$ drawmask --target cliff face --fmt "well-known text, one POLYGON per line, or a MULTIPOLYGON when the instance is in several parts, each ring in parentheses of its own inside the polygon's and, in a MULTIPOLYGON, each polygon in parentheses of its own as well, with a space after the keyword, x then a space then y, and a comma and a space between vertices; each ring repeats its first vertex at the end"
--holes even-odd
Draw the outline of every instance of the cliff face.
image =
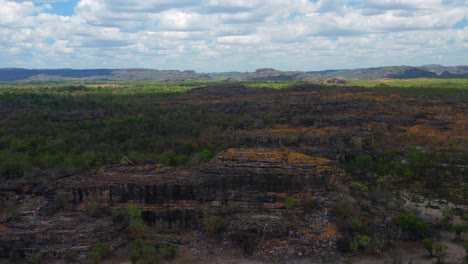
POLYGON ((155 165, 144 168, 136 169, 131 166, 108 167, 97 171, 95 175, 79 176, 66 179, 63 183, 63 188, 73 194, 73 203, 78 210, 86 209, 86 203, 90 201, 97 201, 101 207, 124 207, 127 203, 136 204, 145 210, 159 212, 175 210, 198 210, 202 212, 214 207, 220 207, 229 203, 240 203, 242 208, 257 209, 270 209, 281 208, 287 197, 298 196, 302 199, 326 195, 341 188, 340 182, 341 172, 330 160, 323 158, 314 158, 298 153, 292 152, 286 149, 280 150, 260 148, 253 149, 230 149, 221 153, 206 165, 195 169, 173 172, 164 170, 155 165))
POLYGON ((234 245, 254 244, 259 254, 275 255, 290 254, 312 254, 322 252, 334 252, 339 233, 329 214, 331 204, 345 192, 343 185, 343 173, 329 159, 312 157, 285 149, 254 148, 250 149, 229 149, 219 154, 210 162, 200 167, 181 171, 165 168, 156 163, 143 165, 120 164, 107 166, 85 175, 77 175, 54 180, 47 184, 53 188, 46 189, 27 185, 10 186, 10 192, 4 194, 2 201, 18 209, 13 215, 7 215, 1 220, 6 224, 1 226, 0 242, 5 258, 10 252, 30 258, 37 254, 46 257, 64 257, 67 250, 78 251, 82 259, 95 241, 111 241, 115 246, 124 245, 127 238, 124 225, 113 222, 109 217, 94 218, 89 216, 90 211, 107 212, 118 210, 132 204, 141 209, 144 222, 150 226, 160 226, 162 222, 166 230, 197 230, 204 219, 216 211, 224 211, 229 223, 223 239, 234 245), (304 213, 303 205, 307 202, 310 210, 304 213), (288 243, 277 244, 280 240, 288 243), (285 203, 288 199, 293 205, 285 203))

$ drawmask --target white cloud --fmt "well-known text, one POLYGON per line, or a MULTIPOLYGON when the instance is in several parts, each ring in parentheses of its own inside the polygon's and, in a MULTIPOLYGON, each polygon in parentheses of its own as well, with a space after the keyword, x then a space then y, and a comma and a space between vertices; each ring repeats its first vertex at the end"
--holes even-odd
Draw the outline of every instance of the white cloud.
POLYGON ((61 53, 71 53, 73 52, 73 48, 69 46, 69 41, 67 40, 57 40, 52 46, 55 50, 61 53))
POLYGON ((263 41, 260 37, 253 35, 248 35, 246 36, 226 36, 217 38, 217 42, 222 44, 226 44, 241 45, 241 44, 246 45, 259 44, 263 41))
POLYGON ((396 64, 423 64, 427 63, 458 64, 466 63, 468 44, 467 29, 451 29, 455 24, 468 16, 467 0, 321 0, 314 2, 303 0, 286 1, 282 0, 182 0, 178 1, 164 0, 131 1, 127 0, 80 0, 75 8, 75 16, 62 16, 53 14, 50 4, 57 1, 14 1, 0 0, 0 67, 44 67, 95 68, 144 67, 166 69, 195 69, 199 71, 253 70, 257 67, 273 67, 281 69, 311 69, 360 67, 396 64))

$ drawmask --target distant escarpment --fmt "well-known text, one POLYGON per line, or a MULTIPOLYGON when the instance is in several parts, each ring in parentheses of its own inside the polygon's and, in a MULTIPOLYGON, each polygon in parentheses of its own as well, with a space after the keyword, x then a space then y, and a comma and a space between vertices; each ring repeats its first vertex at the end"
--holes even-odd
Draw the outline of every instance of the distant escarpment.
POLYGON ((252 81, 267 81, 271 82, 284 81, 315 81, 319 80, 328 83, 339 84, 345 82, 335 77, 350 78, 378 79, 383 78, 405 79, 422 78, 468 78, 468 66, 464 65, 454 66, 430 65, 424 65, 419 67, 407 66, 392 66, 368 68, 339 70, 307 71, 282 71, 271 68, 262 68, 252 72, 228 72, 206 73, 198 73, 192 70, 186 70, 182 71, 176 70, 136 69, 36 69, 6 68, 0 69, 0 81, 18 81, 22 80, 35 81, 91 80, 146 80, 169 81, 206 80, 223 78, 229 81, 237 80, 252 81))
POLYGON ((180 71, 178 70, 164 70, 142 69, 69 69, 31 69, 9 68, 0 69, 0 81, 16 81, 20 80, 41 81, 58 81, 78 79, 97 80, 147 80, 170 81, 201 80, 208 80, 212 78, 206 74, 201 74, 191 70, 180 71))

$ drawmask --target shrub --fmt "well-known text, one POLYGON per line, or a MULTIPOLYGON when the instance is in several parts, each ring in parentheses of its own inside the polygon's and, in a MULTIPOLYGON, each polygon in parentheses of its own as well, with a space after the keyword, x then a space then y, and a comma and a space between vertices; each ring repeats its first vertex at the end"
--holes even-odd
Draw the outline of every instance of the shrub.
POLYGON ((353 252, 357 252, 359 250, 365 250, 370 245, 371 241, 371 237, 364 235, 359 234, 354 237, 350 244, 350 248, 353 252))
POLYGON ((367 177, 370 174, 374 172, 374 162, 372 157, 368 155, 361 155, 359 156, 358 156, 347 165, 346 165, 345 169, 346 173, 354 177, 359 179, 363 179, 367 177))
POLYGON ((468 221, 468 211, 467 211, 463 212, 463 213, 461 217, 464 221, 468 221))
POLYGON ((352 233, 356 232, 361 233, 367 233, 367 227, 364 221, 363 222, 361 211, 354 200, 350 199, 339 201, 333 204, 332 208, 332 212, 337 220, 338 227, 343 231, 348 231, 352 233))
POLYGON ((129 223, 129 219, 130 217, 128 211, 123 209, 118 209, 114 208, 111 210, 111 214, 113 222, 118 223, 123 223, 127 224, 129 223))
POLYGON ((142 211, 135 206, 131 205, 127 206, 127 207, 129 218, 129 224, 127 228, 130 233, 131 236, 135 238, 140 238, 145 230, 146 227, 142 219, 142 211))
POLYGON ((72 205, 73 200, 73 196, 70 192, 66 192, 62 191, 60 192, 58 192, 55 198, 55 201, 59 209, 68 210, 72 209, 73 203, 72 205))
POLYGON ((442 218, 440 221, 441 224, 443 228, 448 229, 450 229, 452 226, 454 213, 453 210, 447 209, 449 210, 443 210, 442 213, 442 218))
POLYGON ((293 197, 289 197, 289 199, 288 197, 284 203, 284 207, 288 210, 292 208, 296 205, 296 201, 293 197))
POLYGON ((179 245, 173 244, 171 244, 160 248, 159 251, 159 252, 163 254, 166 259, 173 260, 176 256, 179 250, 179 245))
POLYGON ((455 240, 462 241, 463 239, 464 234, 467 230, 467 226, 463 224, 456 224, 458 225, 453 225, 452 228, 454 230, 455 234, 455 240))
POLYGON ((419 219, 418 218, 414 213, 410 213, 406 214, 403 214, 397 217, 396 221, 403 230, 406 231, 412 232, 419 236, 424 237, 426 237, 429 233, 429 225, 423 221, 419 219))
POLYGON ((129 211, 130 218, 137 219, 141 219, 142 214, 141 210, 137 207, 133 205, 128 205, 127 207, 128 213, 129 211))
POLYGON ((140 238, 145 230, 146 227, 142 220, 143 219, 131 219, 129 224, 127 228, 130 233, 131 236, 135 238, 140 238))
POLYGON ((447 255, 447 250, 448 246, 447 245, 442 243, 439 243, 434 245, 434 250, 438 260, 437 261, 438 264, 441 264, 445 263, 445 259, 447 255))
POLYGON ((367 197, 368 193, 368 188, 367 184, 360 182, 359 182, 356 181, 351 183, 351 187, 355 193, 363 197, 367 197))
POLYGON ((140 260, 149 258, 156 253, 156 251, 155 247, 145 241, 141 239, 136 239, 130 243, 130 245, 132 249, 129 259, 132 263, 136 263, 140 260))
POLYGON ((112 254, 113 250, 113 248, 108 244, 104 242, 97 242, 93 247, 90 256, 94 263, 97 264, 101 262, 104 259, 112 254))
POLYGON ((130 260, 132 264, 136 264, 141 258, 141 256, 137 251, 133 250, 132 250, 130 254, 129 259, 130 260))
POLYGON ((65 262, 68 263, 72 263, 76 262, 77 258, 77 252, 74 250, 67 250, 65 253, 65 262))
POLYGON ((218 235, 224 231, 226 230, 228 224, 227 220, 223 217, 219 216, 209 216, 204 219, 203 223, 205 232, 210 236, 214 237, 214 236, 218 235))
POLYGON ((87 210, 89 215, 93 217, 98 216, 99 212, 99 205, 96 199, 89 199, 87 203, 87 210))
POLYGON ((306 211, 310 210, 314 207, 315 203, 315 200, 313 199, 306 199, 308 200, 304 201, 304 205, 303 203, 304 209, 306 211))
POLYGON ((33 263, 36 264, 41 264, 42 262, 42 257, 39 251, 38 253, 36 253, 33 257, 33 263))
POLYGON ((422 240, 423 247, 427 250, 431 258, 432 256, 433 258, 433 243, 432 239, 428 238, 426 238, 422 240))

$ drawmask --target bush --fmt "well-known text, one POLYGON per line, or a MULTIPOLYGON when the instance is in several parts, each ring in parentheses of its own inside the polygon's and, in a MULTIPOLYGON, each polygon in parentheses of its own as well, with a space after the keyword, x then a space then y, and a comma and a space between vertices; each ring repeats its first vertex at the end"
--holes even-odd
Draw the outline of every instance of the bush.
POLYGON ((284 207, 288 210, 292 208, 296 205, 296 201, 293 197, 289 197, 289 199, 288 197, 284 203, 284 207))
POLYGON ((59 209, 68 210, 72 209, 73 205, 73 196, 70 192, 66 192, 62 191, 60 192, 58 192, 55 198, 55 201, 59 209))
POLYGON ((453 225, 452 228, 455 233, 455 240, 462 241, 463 241, 464 233, 467 231, 468 227, 466 225, 462 224, 455 224, 457 225, 453 225))
POLYGON ((129 205, 128 204, 127 209, 131 218, 134 219, 141 219, 142 214, 141 210, 137 207, 133 205, 129 205))
POLYGON ((427 250, 431 258, 432 256, 433 258, 433 243, 432 239, 428 238, 426 238, 422 240, 423 247, 427 250))
POLYGON ((224 231, 226 230, 228 224, 227 220, 223 217, 219 216, 209 216, 204 219, 203 223, 205 232, 210 236, 214 237, 214 236, 218 235, 224 231))
POLYGON ((360 208, 357 205, 355 201, 351 199, 339 201, 332 205, 332 211, 337 221, 338 227, 343 231, 348 231, 352 233, 360 233, 362 234, 367 233, 367 227, 365 223, 362 218, 363 218, 360 208))
POLYGON ((128 224, 129 222, 130 217, 128 211, 123 209, 120 209, 112 208, 111 213, 112 218, 113 222, 118 223, 123 223, 128 224))
POLYGON ((441 224, 443 228, 448 229, 449 229, 452 227, 453 221, 454 211, 449 209, 447 210, 443 210, 442 213, 442 218, 440 221, 441 224))
POLYGON ((447 255, 447 250, 448 246, 447 245, 442 243, 439 243, 434 245, 434 250, 438 260, 437 261, 438 264, 441 264, 445 263, 445 259, 447 255))
POLYGON ((371 241, 371 237, 364 235, 359 234, 354 237, 353 241, 350 242, 350 247, 351 251, 356 252, 359 250, 365 250, 370 245, 371 241))
POLYGON ((141 259, 147 259, 149 258, 156 253, 156 251, 155 247, 145 241, 141 239, 136 239, 130 243, 130 245, 132 249, 129 259, 132 263, 136 263, 141 259))
POLYGON ((77 258, 77 252, 74 250, 67 250, 65 253, 65 262, 68 263, 72 263, 76 262, 77 258))
POLYGON ((369 175, 373 173, 374 171, 374 163, 373 158, 369 155, 362 155, 358 156, 348 164, 346 165, 345 169, 346 173, 350 175, 355 178, 361 179, 365 179, 369 175))
POLYGON ((463 212, 463 213, 461 217, 464 221, 468 221, 468 211, 467 211, 463 212))
POLYGON ((142 211, 135 206, 131 205, 127 206, 127 207, 129 218, 129 224, 127 228, 130 233, 131 236, 135 238, 140 238, 145 230, 146 226, 143 222, 142 217, 142 211))
POLYGON ((351 187, 354 193, 361 197, 367 197, 368 195, 368 188, 367 184, 360 182, 359 182, 356 181, 351 183, 351 187))
POLYGON ((33 257, 33 263, 36 264, 41 264, 42 262, 42 257, 40 252, 36 253, 33 257))
POLYGON ((135 238, 140 238, 145 230, 146 227, 142 220, 143 219, 131 219, 129 224, 127 228, 130 233, 131 236, 135 238))
POLYGON ((179 245, 173 244, 171 244, 160 248, 159 251, 159 252, 163 254, 166 259, 173 260, 176 256, 179 250, 179 245))
POLYGON ((92 249, 90 256, 94 263, 97 264, 101 262, 104 259, 111 255, 113 251, 113 248, 108 244, 104 242, 97 242, 92 249))
POLYGON ((239 237, 240 244, 245 253, 249 255, 253 254, 254 250, 256 245, 254 236, 246 232, 244 232, 240 234, 239 237))
POLYGON ((132 264, 136 264, 141 258, 141 255, 137 252, 139 251, 132 250, 130 254, 129 259, 130 260, 132 264))
POLYGON ((411 232, 421 237, 426 237, 429 233, 429 225, 423 221, 419 219, 418 218, 414 213, 410 213, 406 214, 403 214, 399 216, 398 216, 396 220, 399 226, 405 231, 411 232))
POLYGON ((94 217, 98 216, 99 212, 99 205, 96 199, 91 199, 86 202, 87 207, 87 210, 89 215, 93 217, 94 217))

